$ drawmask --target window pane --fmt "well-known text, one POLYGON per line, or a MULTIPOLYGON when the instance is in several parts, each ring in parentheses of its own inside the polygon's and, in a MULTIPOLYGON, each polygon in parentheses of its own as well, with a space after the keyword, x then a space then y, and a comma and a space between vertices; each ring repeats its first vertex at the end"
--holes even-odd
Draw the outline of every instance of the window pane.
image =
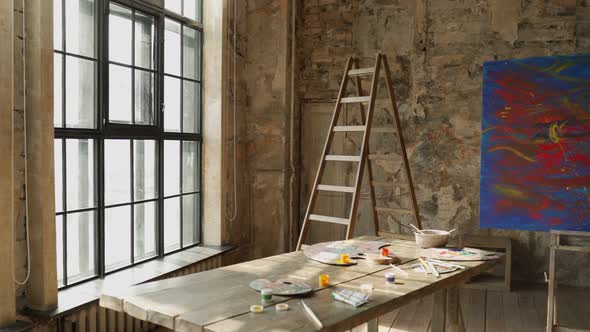
POLYGON ((129 68, 111 64, 109 67, 109 122, 130 123, 132 122, 131 105, 132 101, 131 76, 132 70, 129 68))
POLYGON ((196 21, 200 21, 201 19, 201 0, 184 0, 184 4, 183 13, 184 16, 194 20, 196 21))
POLYGON ((130 221, 131 217, 131 206, 121 206, 123 207, 109 208, 105 209, 105 270, 112 270, 127 265, 131 263, 131 225, 130 221))
POLYGON ((71 214, 67 214, 67 262, 68 284, 96 275, 94 258, 95 256, 95 211, 86 212, 71 214))
POLYGON ((181 46, 180 37, 180 33, 181 25, 178 23, 169 19, 165 19, 165 34, 164 57, 164 69, 165 73, 171 74, 175 75, 180 76, 180 63, 181 57, 180 52, 181 46))
POLYGON ((175 197, 164 200, 164 240, 165 252, 168 252, 180 248, 180 197, 175 197))
POLYGON ((56 216, 56 248, 57 270, 58 286, 62 286, 64 284, 63 279, 63 216, 56 216))
POLYGON ((63 50, 63 27, 62 23, 63 15, 62 16, 63 5, 62 0, 53 0, 53 18, 54 44, 54 48, 58 50, 63 50))
POLYGON ((154 97, 153 99, 154 83, 153 74, 150 72, 139 70, 135 70, 135 121, 136 124, 149 125, 155 124, 154 115, 154 97))
POLYGON ((63 121, 62 117, 63 109, 63 102, 62 95, 63 83, 62 66, 63 56, 56 53, 54 56, 54 127, 63 127, 63 121))
POLYGON ((167 196, 178 194, 180 193, 180 141, 174 141, 168 140, 164 142, 164 195, 167 196))
POLYGON ((198 182, 199 178, 199 143, 192 141, 184 141, 183 144, 183 179, 182 177, 183 185, 183 193, 198 191, 199 190, 199 186, 198 182))
POLYGON ((66 159, 67 207, 68 211, 87 208, 96 207, 95 194, 95 163, 94 140, 82 139, 66 139, 66 159))
POLYGON ((80 55, 91 57, 95 57, 95 22, 94 18, 95 14, 95 0, 65 0, 66 8, 66 48, 68 52, 80 55))
POLYGON ((147 203, 135 205, 134 210, 135 221, 134 222, 134 236, 135 240, 134 249, 135 260, 136 262, 156 255, 156 225, 155 221, 156 209, 156 202, 149 202, 147 203))
POLYGON ((156 145, 154 140, 134 140, 134 179, 135 201, 140 201, 155 198, 157 197, 156 184, 156 145))
POLYGON ((54 139, 54 159, 55 193, 55 208, 56 212, 63 212, 63 179, 62 175, 63 171, 62 166, 63 166, 62 139, 54 139))
POLYGON ((95 95, 95 62, 70 56, 66 56, 66 123, 67 127, 76 128, 96 128, 95 95))
POLYGON ((197 194, 182 196, 183 201, 182 205, 183 213, 183 246, 186 246, 197 243, 199 239, 199 221, 200 217, 199 212, 199 195, 197 194))
POLYGON ((131 17, 132 13, 129 9, 117 5, 110 2, 109 23, 109 60, 123 63, 131 65, 132 51, 131 52, 132 42, 132 21, 131 17))
POLYGON ((105 140, 104 162, 105 186, 105 205, 110 205, 114 204, 131 202, 131 165, 130 140, 105 140))
POLYGON ((182 14, 181 9, 182 11, 181 5, 181 1, 183 0, 165 0, 165 8, 178 14, 182 14))
POLYGON ((180 80, 172 77, 165 76, 164 87, 164 102, 165 106, 164 111, 164 121, 165 131, 170 132, 180 132, 180 100, 181 96, 180 85, 180 80))
POLYGON ((195 83, 190 81, 183 81, 183 123, 182 121, 183 128, 183 132, 194 133, 199 133, 200 107, 200 87, 199 83, 195 83))
POLYGON ((183 27, 183 77, 194 79, 200 79, 200 34, 197 30, 186 27, 183 27))
POLYGON ((153 69, 154 47, 154 38, 155 34, 154 29, 154 18, 150 16, 144 15, 136 11, 135 16, 135 65, 141 67, 149 69, 153 69))

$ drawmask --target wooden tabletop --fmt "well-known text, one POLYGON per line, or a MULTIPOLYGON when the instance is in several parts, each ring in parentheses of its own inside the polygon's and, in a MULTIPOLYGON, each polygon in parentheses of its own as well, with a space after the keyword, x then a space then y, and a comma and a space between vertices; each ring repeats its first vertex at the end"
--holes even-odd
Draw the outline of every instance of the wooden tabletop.
MULTIPOLYGON (((316 330, 315 326, 302 309, 299 298, 273 296, 273 301, 267 305, 263 313, 256 314, 248 312, 251 304, 260 304, 260 294, 248 286, 251 281, 262 278, 272 280, 287 278, 307 282, 315 288, 313 294, 303 299, 320 319, 326 331, 339 331, 348 329, 378 317, 411 301, 448 287, 456 286, 493 267, 500 259, 484 261, 460 262, 466 269, 443 275, 439 278, 421 273, 412 272, 405 278, 398 275, 395 285, 386 285, 384 275, 390 269, 386 266, 369 264, 364 262, 348 267, 326 265, 309 259, 299 251, 236 264, 191 275, 143 284, 122 290, 107 291, 100 297, 100 305, 116 311, 123 311, 136 318, 154 323, 176 331, 299 331, 316 330), (368 303, 358 308, 332 300, 331 295, 334 286, 360 291, 360 284, 372 283, 374 288, 368 303), (330 287, 320 289, 317 278, 321 274, 330 274, 330 287), (289 303, 289 311, 276 312, 273 305, 280 302, 289 303)), ((420 249, 411 241, 388 239, 392 241, 391 250, 402 260, 402 265, 411 264, 420 254, 420 249)), ((360 239, 386 241, 384 237, 365 237, 360 239)))

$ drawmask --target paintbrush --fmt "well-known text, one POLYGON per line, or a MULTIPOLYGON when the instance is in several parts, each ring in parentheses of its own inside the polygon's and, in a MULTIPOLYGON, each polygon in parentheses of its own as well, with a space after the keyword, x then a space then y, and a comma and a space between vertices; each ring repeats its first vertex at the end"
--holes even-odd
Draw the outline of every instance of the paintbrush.
POLYGON ((397 272, 405 276, 406 277, 408 277, 409 276, 407 272, 396 266, 392 264, 389 264, 390 267, 397 272))
POLYGON ((308 315, 316 326, 317 328, 321 330, 323 328, 323 324, 322 323, 314 312, 307 306, 303 300, 302 299, 301 304, 302 306, 307 315, 308 315))
POLYGON ((464 266, 442 261, 430 258, 427 258, 427 260, 434 264, 442 266, 454 268, 465 269, 466 267, 464 266))
POLYGON ((428 261, 426 262, 436 278, 439 278, 440 276, 440 275, 437 269, 436 268, 431 262, 428 261))
POLYGON ((425 273, 429 273, 433 274, 433 273, 428 265, 425 260, 420 257, 418 257, 418 259, 423 268, 425 272, 425 273))
POLYGON ((411 224, 409 225, 413 228, 415 228, 413 229, 417 231, 416 232, 420 234, 424 234, 424 232, 416 227, 415 225, 411 224))

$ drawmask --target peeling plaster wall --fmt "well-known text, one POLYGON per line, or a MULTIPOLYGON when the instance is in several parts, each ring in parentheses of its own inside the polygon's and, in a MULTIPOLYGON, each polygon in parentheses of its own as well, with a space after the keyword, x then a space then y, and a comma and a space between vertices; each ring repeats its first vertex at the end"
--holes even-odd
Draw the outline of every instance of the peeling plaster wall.
MULTIPOLYGON (((301 6, 298 42, 299 83, 297 87, 301 105, 302 181, 300 213, 304 213, 310 195, 309 190, 318 165, 318 139, 325 137, 328 116, 332 111, 346 59, 351 55, 360 57, 361 67, 372 66, 377 51, 387 54, 392 72, 420 208, 424 226, 445 229, 457 228, 462 233, 509 236, 514 239, 514 262, 515 278, 540 281, 548 263, 548 235, 542 233, 478 229, 482 63, 488 60, 590 52, 590 1, 583 0, 304 0, 301 6)), ((575 285, 590 285, 590 256, 577 254, 559 257, 558 280, 575 285)), ((395 186, 389 190, 377 190, 378 206, 411 207, 402 187, 395 186)), ((389 181, 401 178, 401 162, 375 162, 376 178, 389 181)), ((356 234, 373 232, 366 188, 361 198, 360 219, 356 234)), ((371 151, 400 154, 393 137, 380 136, 371 140, 371 151)), ((407 223, 413 220, 406 217, 381 215, 381 229, 400 230, 394 218, 407 223)), ((381 95, 377 107, 375 123, 392 124, 381 95)), ((336 229, 329 227, 312 234, 313 240, 326 240, 343 236, 336 229)), ((343 213, 347 202, 343 197, 326 197, 331 212, 343 213)), ((339 149, 353 151, 360 140, 350 136, 339 140, 339 149)), ((340 174, 352 179, 352 169, 339 169, 340 174)), ((350 112, 349 119, 358 122, 358 116, 350 112)), ((363 82, 366 90, 369 82, 363 82)))
POLYGON ((290 157, 291 67, 290 42, 291 1, 261 0, 244 1, 234 0, 228 2, 230 51, 228 62, 229 74, 228 131, 227 151, 228 155, 227 174, 227 213, 230 233, 229 242, 241 246, 234 254, 234 260, 252 259, 287 252, 290 248, 289 243, 291 224, 289 217, 289 190, 291 178, 290 157), (235 142, 237 197, 234 197, 234 167, 233 162, 235 142))

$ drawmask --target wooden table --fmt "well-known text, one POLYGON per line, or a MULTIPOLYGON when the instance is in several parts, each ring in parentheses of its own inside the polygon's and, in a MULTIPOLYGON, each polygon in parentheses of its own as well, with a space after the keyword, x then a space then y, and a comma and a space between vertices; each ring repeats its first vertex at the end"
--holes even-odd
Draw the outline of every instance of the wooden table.
MULTIPOLYGON (((287 278, 305 281, 314 287, 314 294, 303 299, 321 321, 325 331, 343 331, 368 322, 370 331, 377 328, 376 318, 419 298, 435 293, 435 304, 431 331, 460 331, 462 327, 459 314, 457 286, 498 264, 501 258, 487 261, 461 262, 467 269, 443 275, 439 278, 421 273, 410 272, 408 277, 397 276, 396 285, 386 285, 384 275, 390 269, 386 266, 363 263, 348 267, 330 266, 310 260, 299 251, 251 261, 186 276, 148 283, 121 290, 106 291, 100 298, 100 306, 126 313, 136 318, 157 324, 175 331, 314 331, 315 326, 302 309, 299 298, 273 296, 273 302, 266 307, 264 313, 254 314, 249 312, 250 304, 260 304, 260 294, 247 286, 252 280, 263 278, 271 280, 287 278), (364 283, 372 283, 374 287, 369 303, 357 308, 330 299, 334 286, 356 290, 364 283), (330 274, 330 287, 321 289, 318 285, 319 274, 330 274), (276 313, 274 303, 288 302, 290 310, 276 313)), ((411 264, 419 255, 420 249, 411 241, 393 240, 391 250, 401 258, 403 264, 411 264)), ((366 237, 360 239, 386 241, 385 237, 366 237)))

